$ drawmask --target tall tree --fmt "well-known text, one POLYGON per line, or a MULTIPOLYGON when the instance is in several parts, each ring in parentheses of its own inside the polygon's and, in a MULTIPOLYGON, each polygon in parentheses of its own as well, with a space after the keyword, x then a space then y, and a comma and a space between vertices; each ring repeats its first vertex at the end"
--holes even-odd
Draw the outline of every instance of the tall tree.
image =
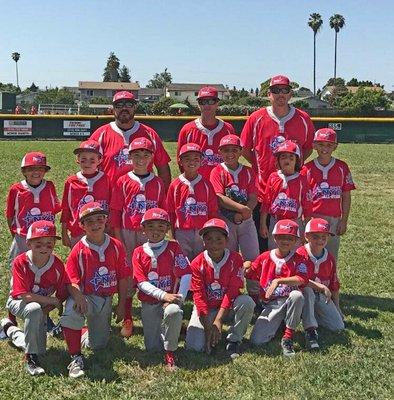
POLYGON ((17 64, 20 58, 20 53, 16 52, 13 52, 11 56, 13 57, 11 58, 15 61, 16 69, 16 80, 17 86, 19 89, 19 85, 18 68, 18 64, 17 64))
POLYGON ((320 30, 323 23, 323 21, 320 14, 316 13, 311 13, 308 22, 309 28, 310 26, 313 31, 314 35, 314 52, 313 73, 313 88, 314 97, 316 94, 316 36, 317 34, 320 30))
POLYGON ((124 64, 120 70, 120 78, 119 76, 120 82, 130 82, 131 79, 130 72, 129 68, 125 65, 124 64))
POLYGON ((169 73, 166 67, 164 71, 165 72, 157 73, 155 74, 152 79, 148 82, 147 87, 150 88, 164 88, 169 84, 172 82, 172 77, 170 71, 169 73))
POLYGON ((345 19, 342 15, 338 14, 334 14, 334 15, 330 17, 329 23, 331 28, 335 30, 335 44, 334 65, 334 83, 336 79, 337 58, 337 37, 338 33, 345 25, 345 19))
POLYGON ((111 52, 107 60, 106 66, 104 70, 103 77, 103 81, 106 82, 118 82, 119 80, 119 69, 120 63, 118 58, 115 54, 114 52, 111 52))

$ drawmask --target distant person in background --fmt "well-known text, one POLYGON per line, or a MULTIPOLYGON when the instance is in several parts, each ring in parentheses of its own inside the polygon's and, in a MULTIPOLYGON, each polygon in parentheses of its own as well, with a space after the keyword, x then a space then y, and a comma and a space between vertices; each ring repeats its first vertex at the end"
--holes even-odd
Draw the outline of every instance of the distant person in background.
POLYGON ((18 104, 15 109, 15 114, 22 114, 22 109, 20 105, 18 104))
POLYGON ((203 156, 199 172, 204 178, 209 180, 211 171, 217 165, 224 161, 218 152, 220 140, 226 135, 235 133, 233 126, 229 123, 217 118, 216 114, 219 102, 218 93, 217 88, 208 86, 200 89, 197 99, 201 113, 201 117, 184 125, 179 133, 177 148, 177 157, 179 168, 183 172, 179 163, 179 152, 183 145, 187 143, 194 143, 200 146, 203 156))
MULTIPOLYGON (((271 79, 268 94, 271 105, 260 109, 252 113, 246 122, 241 134, 241 143, 243 147, 243 155, 255 168, 258 178, 257 182, 258 192, 258 202, 262 203, 267 180, 271 173, 276 170, 276 160, 274 154, 277 147, 287 139, 297 143, 301 150, 301 161, 306 160, 312 152, 312 145, 315 128, 308 114, 301 110, 289 105, 292 93, 289 77, 278 75, 271 79)), ((254 208, 254 218, 257 229, 259 229, 260 221, 260 205, 254 208)), ((267 240, 259 236, 260 252, 267 250, 267 240)), ((269 226, 269 219, 267 223, 269 226)))
POLYGON ((36 115, 37 113, 37 108, 33 105, 32 105, 30 110, 30 114, 32 115, 36 115))
POLYGON ((129 159, 129 145, 135 138, 145 137, 153 143, 154 149, 154 154, 153 163, 149 167, 150 172, 154 164, 157 169, 158 175, 163 181, 167 189, 171 181, 171 174, 169 166, 170 158, 164 147, 159 135, 151 128, 134 120, 135 113, 137 106, 137 102, 133 94, 127 91, 122 91, 115 94, 113 98, 113 105, 115 121, 109 123, 100 127, 92 134, 90 138, 99 142, 101 151, 103 155, 103 159, 101 167, 115 185, 118 178, 133 169, 132 163, 129 159))

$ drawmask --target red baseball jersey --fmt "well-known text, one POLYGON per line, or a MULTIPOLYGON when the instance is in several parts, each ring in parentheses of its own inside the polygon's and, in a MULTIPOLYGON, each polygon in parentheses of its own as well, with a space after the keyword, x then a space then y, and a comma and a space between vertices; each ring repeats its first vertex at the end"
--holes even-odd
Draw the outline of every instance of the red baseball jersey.
POLYGON ((342 194, 346 191, 350 191, 355 189, 351 173, 347 164, 343 161, 333 158, 327 166, 321 166, 317 159, 315 159, 305 164, 303 173, 305 173, 312 193, 312 210, 313 214, 319 214, 334 217, 342 217, 342 194))
POLYGON ((111 222, 114 227, 132 230, 140 230, 142 218, 146 210, 157 207, 166 209, 166 196, 163 181, 152 173, 143 178, 136 175, 131 171, 119 178, 113 189, 110 207, 111 209, 111 222))
MULTIPOLYGON (((155 149, 153 163, 157 167, 166 165, 170 162, 170 157, 166 151, 160 138, 156 132, 151 128, 135 120, 133 127, 126 131, 121 130, 114 121, 99 128, 92 134, 90 138, 100 143, 100 148, 103 155, 103 159, 100 167, 108 176, 112 183, 116 183, 118 178, 123 175, 132 170, 132 162, 128 158, 129 153, 128 148, 131 141, 140 137, 144 137, 150 140, 153 144, 155 149)), ((153 164, 150 168, 152 171, 153 164)))
MULTIPOLYGON (((174 293, 176 281, 184 275, 191 274, 191 271, 188 259, 183 253, 177 241, 170 241, 164 240, 159 248, 153 246, 157 244, 146 243, 136 248, 133 253, 132 261, 134 278, 137 283, 148 282, 160 289, 168 293, 174 293)), ((138 294, 139 301, 147 302, 152 304, 160 302, 158 300, 140 290, 138 294)))
POLYGON ((39 268, 33 264, 31 250, 30 250, 16 257, 13 262, 12 273, 11 296, 15 299, 20 298, 20 296, 27 293, 31 293, 43 296, 51 296, 56 293, 56 297, 62 300, 66 298, 65 277, 65 271, 63 262, 56 256, 52 254, 47 262, 43 267, 39 268))
POLYGON ((63 193, 61 222, 67 224, 67 228, 70 232, 71 236, 76 237, 84 234, 84 232, 79 225, 79 212, 82 206, 92 201, 100 203, 104 209, 108 211, 110 202, 111 192, 111 186, 108 178, 103 171, 99 171, 95 176, 87 178, 80 171, 75 175, 70 177, 66 180, 63 193))
POLYGON ((258 256, 256 260, 252 262, 250 269, 245 274, 247 278, 260 281, 260 286, 261 298, 265 301, 269 301, 275 298, 283 297, 287 297, 291 291, 297 289, 297 287, 292 287, 285 284, 279 284, 272 295, 268 300, 265 296, 265 293, 275 278, 284 278, 296 276, 304 286, 308 281, 308 271, 305 259, 293 251, 286 258, 279 258, 276 254, 276 249, 264 252, 258 256))
POLYGON ((201 121, 199 118, 184 125, 178 135, 177 154, 177 160, 179 160, 179 152, 182 146, 187 143, 195 143, 199 145, 203 153, 203 156, 199 172, 205 179, 209 180, 212 169, 217 165, 223 161, 222 157, 219 155, 218 151, 220 140, 225 136, 229 134, 235 134, 234 128, 231 124, 220 119, 218 119, 218 124, 214 129, 210 130, 202 125, 201 121))
POLYGON ((172 224, 175 229, 200 229, 208 220, 217 216, 218 206, 216 195, 211 183, 199 175, 192 181, 188 181, 183 174, 171 182, 167 195, 167 208, 170 218, 172 224))
POLYGON ((193 299, 197 309, 198 315, 208 315, 210 309, 225 308, 231 308, 234 300, 240 293, 243 286, 243 259, 239 253, 225 249, 224 257, 219 263, 215 263, 209 256, 206 250, 201 253, 191 262, 192 277, 191 284, 191 289, 193 292, 193 299))
POLYGON ((308 114, 301 110, 291 107, 289 114, 279 120, 272 111, 272 107, 267 107, 258 110, 250 115, 243 128, 241 135, 241 142, 243 147, 254 152, 255 162, 254 166, 257 168, 259 201, 263 201, 267 180, 271 173, 275 171, 276 167, 276 161, 273 153, 279 144, 288 139, 297 143, 303 153, 311 149, 315 130, 312 122, 308 114))
POLYGON ((94 245, 87 240, 85 235, 73 248, 67 258, 66 267, 68 282, 79 285, 81 291, 85 294, 92 294, 100 296, 108 296, 112 295, 118 291, 118 284, 120 279, 126 278, 132 275, 131 268, 126 264, 125 252, 124 248, 120 241, 106 234, 104 242, 101 246, 94 245))
POLYGON ((297 253, 306 260, 307 265, 308 269, 309 279, 318 283, 324 284, 326 286, 332 291, 338 291, 340 287, 340 283, 338 278, 337 273, 335 258, 325 249, 322 257, 318 259, 313 255, 310 249, 310 245, 308 243, 297 249, 297 253))
POLYGON ((294 219, 301 218, 301 216, 308 217, 311 215, 312 208, 311 197, 311 193, 306 177, 298 173, 286 177, 282 172, 277 171, 272 173, 268 179, 262 206, 262 211, 266 213, 274 216, 278 219, 294 219))
POLYGON ((7 199, 6 214, 6 218, 13 218, 11 229, 14 234, 26 236, 28 229, 32 223, 40 220, 55 221, 55 216, 61 209, 54 184, 50 181, 42 180, 41 184, 37 187, 32 187, 24 180, 14 184, 10 188, 7 199))

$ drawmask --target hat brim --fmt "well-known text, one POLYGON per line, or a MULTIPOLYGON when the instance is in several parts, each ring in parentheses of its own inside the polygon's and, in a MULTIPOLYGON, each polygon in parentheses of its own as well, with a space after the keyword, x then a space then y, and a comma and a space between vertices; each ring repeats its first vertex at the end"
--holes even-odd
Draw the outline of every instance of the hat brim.
POLYGON ((293 233, 272 233, 272 236, 286 236, 284 235, 292 236, 298 238, 302 237, 301 236, 293 233))
POLYGON ((21 169, 27 168, 30 167, 45 167, 47 172, 48 171, 52 168, 50 166, 46 165, 25 165, 27 166, 22 166, 21 169))
POLYGON ((149 220, 145 220, 141 221, 141 225, 143 225, 148 222, 153 221, 159 221, 164 222, 169 226, 171 226, 171 223, 169 221, 161 219, 147 219, 149 220))
POLYGON ((148 151, 153 154, 155 152, 153 151, 155 150, 144 147, 141 147, 132 149, 127 150, 129 151, 129 153, 139 150, 144 150, 148 151))
POLYGON ((63 239, 59 236, 55 235, 51 236, 53 235, 46 235, 42 236, 39 236, 28 239, 25 240, 27 241, 37 239, 48 237, 51 238, 56 238, 54 239, 59 240, 63 239))
POLYGON ((97 150, 89 148, 76 148, 78 149, 74 149, 73 152, 76 156, 77 155, 83 152, 89 152, 97 154, 101 156, 102 156, 101 152, 97 150))
POLYGON ((322 231, 312 230, 314 231, 309 231, 304 233, 304 235, 311 233, 327 233, 331 236, 335 236, 332 232, 322 231))
POLYGON ((186 154, 191 153, 195 152, 193 153, 197 153, 201 155, 202 156, 203 156, 203 152, 198 150, 189 150, 184 152, 180 154, 179 153, 179 158, 185 155, 186 154))
POLYGON ((96 211, 90 212, 90 213, 83 216, 84 217, 79 218, 79 222, 82 222, 87 218, 94 215, 104 215, 108 216, 109 214, 109 212, 104 210, 98 210, 96 211))
POLYGON ((324 142, 336 144, 339 142, 335 141, 329 140, 324 140, 320 139, 318 140, 313 140, 313 143, 324 142))
POLYGON ((212 226, 208 226, 210 227, 207 227, 200 229, 199 234, 202 237, 208 232, 212 230, 216 230, 221 232, 225 234, 226 237, 230 236, 229 235, 228 230, 227 232, 224 228, 212 226))

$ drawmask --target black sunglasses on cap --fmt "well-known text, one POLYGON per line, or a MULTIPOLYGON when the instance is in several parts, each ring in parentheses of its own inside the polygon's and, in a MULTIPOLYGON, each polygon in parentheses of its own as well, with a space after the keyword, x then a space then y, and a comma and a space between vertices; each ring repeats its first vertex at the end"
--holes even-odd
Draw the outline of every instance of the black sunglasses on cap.
POLYGON ((285 94, 289 94, 291 90, 291 87, 288 86, 284 87, 272 86, 274 87, 269 88, 269 91, 274 94, 278 94, 282 93, 285 94))
POLYGON ((118 101, 112 106, 117 109, 126 108, 133 108, 136 104, 136 102, 132 101, 118 101))
POLYGON ((206 99, 199 99, 198 102, 199 105, 213 105, 217 103, 219 101, 216 99, 212 98, 208 98, 206 99))

